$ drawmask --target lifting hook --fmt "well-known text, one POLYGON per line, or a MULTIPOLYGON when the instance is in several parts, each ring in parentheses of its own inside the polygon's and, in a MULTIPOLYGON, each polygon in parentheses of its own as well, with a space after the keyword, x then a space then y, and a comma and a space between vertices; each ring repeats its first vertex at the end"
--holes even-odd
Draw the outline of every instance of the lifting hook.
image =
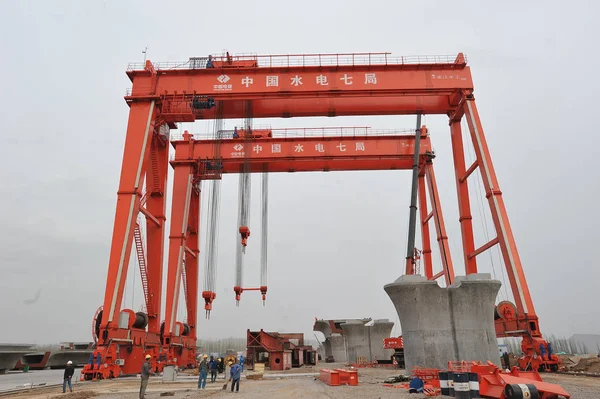
POLYGON ((246 226, 240 226, 239 228, 239 232, 241 236, 241 243, 243 247, 242 249, 245 254, 245 248, 247 245, 247 240, 250 235, 250 231, 248 227, 246 226))

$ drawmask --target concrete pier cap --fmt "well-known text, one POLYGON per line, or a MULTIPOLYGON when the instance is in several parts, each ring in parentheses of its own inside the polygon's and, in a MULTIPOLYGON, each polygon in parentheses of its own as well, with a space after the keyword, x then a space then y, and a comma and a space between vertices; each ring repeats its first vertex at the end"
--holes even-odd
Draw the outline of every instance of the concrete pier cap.
POLYGON ((326 338, 327 338, 332 334, 332 330, 329 321, 323 320, 316 320, 313 327, 313 331, 317 331, 321 332, 324 336, 326 338))
POLYGON ((446 369, 448 361, 466 360, 489 361, 499 364, 497 340, 494 325, 494 309, 496 296, 501 286, 501 281, 493 280, 488 272, 455 277, 455 283, 445 288, 440 287, 436 281, 427 280, 423 275, 408 275, 402 276, 392 283, 383 287, 397 310, 402 330, 406 367, 406 371, 416 366, 422 367, 446 369))
POLYGON ((384 349, 383 344, 383 340, 390 337, 395 323, 387 319, 377 319, 373 321, 372 326, 368 327, 369 331, 371 347, 371 360, 375 359, 380 360, 390 360, 395 350, 388 349, 384 349))

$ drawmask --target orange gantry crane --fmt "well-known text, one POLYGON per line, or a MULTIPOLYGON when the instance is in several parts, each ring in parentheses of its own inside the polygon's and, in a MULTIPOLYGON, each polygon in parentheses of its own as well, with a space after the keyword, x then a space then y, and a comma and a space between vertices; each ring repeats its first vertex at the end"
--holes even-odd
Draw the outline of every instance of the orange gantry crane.
MULTIPOLYGON (((214 140, 195 140, 189 133, 171 143, 175 146, 173 194, 168 253, 165 255, 165 211, 170 129, 176 128, 176 123, 207 119, 363 115, 443 114, 449 116, 460 217, 464 263, 467 274, 477 273, 477 256, 495 245, 500 246, 515 303, 498 306, 496 326, 498 337, 519 336, 523 338, 522 348, 528 360, 541 358, 549 368, 555 363, 542 336, 475 102, 471 72, 464 55, 451 56, 393 57, 388 53, 232 56, 192 58, 182 63, 131 64, 126 71, 133 85, 125 98, 130 108, 103 306, 96 315, 93 328, 97 343, 91 362, 83 370, 83 379, 107 378, 139 372, 144 356, 150 353, 154 368, 160 371, 165 364, 194 365, 198 327, 196 319, 198 296, 198 239, 200 184, 202 180, 219 179, 222 173, 357 170, 412 169, 416 136, 420 138, 418 176, 422 225, 433 219, 442 251, 443 269, 434 275, 431 260, 428 232, 423 232, 423 252, 426 277, 433 279, 443 276, 449 284, 454 277, 438 200, 432 201, 434 210, 427 212, 424 181, 428 181, 430 195, 437 198, 432 163, 433 155, 425 127, 410 135, 358 135, 351 137, 278 137, 274 135, 244 136, 243 143, 233 137, 214 140), (480 170, 497 237, 476 249, 474 238, 467 180, 476 168, 480 170), (147 311, 139 312, 123 308, 123 294, 131 249, 135 240, 147 311), (467 121, 477 160, 466 167, 460 122, 463 117, 467 121), (162 264, 164 256, 168 257, 167 283, 164 317, 161 313, 162 264), (187 321, 177 320, 179 288, 183 284, 187 311, 187 321), (138 218, 145 215, 147 252, 143 250, 138 218)), ((206 307, 211 306, 215 292, 202 292, 206 307)))

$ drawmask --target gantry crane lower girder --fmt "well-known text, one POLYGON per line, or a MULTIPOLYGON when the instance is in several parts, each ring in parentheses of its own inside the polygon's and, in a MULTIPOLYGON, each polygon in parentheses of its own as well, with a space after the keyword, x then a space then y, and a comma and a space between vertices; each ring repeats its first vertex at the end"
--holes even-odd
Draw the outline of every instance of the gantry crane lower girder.
MULTIPOLYGON (((270 172, 322 170, 365 170, 410 169, 411 153, 404 159, 398 143, 409 139, 382 137, 365 137, 363 142, 373 149, 347 154, 356 141, 343 138, 323 139, 323 145, 343 144, 337 150, 329 147, 329 157, 308 148, 319 144, 306 138, 256 138, 254 143, 281 145, 281 152, 238 155, 240 151, 223 152, 221 160, 211 159, 211 143, 187 138, 176 144, 172 218, 180 223, 170 223, 165 323, 161 323, 162 262, 164 255, 164 231, 169 130, 179 122, 218 118, 248 118, 247 105, 251 104, 253 118, 312 116, 442 114, 449 117, 459 209, 464 262, 466 274, 477 273, 477 256, 494 245, 499 245, 515 302, 514 312, 504 310, 496 323, 498 336, 524 336, 523 352, 530 358, 539 353, 539 344, 544 345, 533 304, 492 161, 473 93, 473 84, 470 69, 463 54, 450 57, 392 57, 386 53, 356 54, 217 57, 211 68, 205 68, 194 59, 184 63, 131 65, 126 72, 134 85, 125 98, 130 108, 108 268, 105 296, 98 331, 98 346, 94 353, 99 369, 89 365, 83 370, 86 378, 95 373, 104 377, 139 371, 143 354, 150 353, 157 369, 167 362, 183 365, 193 362, 197 332, 196 319, 197 291, 189 289, 197 278, 197 217, 188 208, 199 200, 199 180, 208 176, 196 172, 203 161, 222 161, 222 173, 237 173, 244 158, 250 158, 251 172, 263 172, 266 163, 270 172), (122 299, 136 220, 140 212, 146 217, 148 308, 147 332, 145 322, 122 316, 122 299), (480 247, 475 246, 467 180, 477 167, 481 174, 497 237, 480 247), (184 268, 187 280, 187 325, 175 319, 178 291, 184 268), (466 119, 477 160, 468 167, 465 163, 461 126, 462 117, 466 119), (300 155, 294 151, 296 145, 306 146, 300 155), (150 193, 143 191, 143 178, 150 193)), ((425 272, 430 279, 448 274, 448 264, 442 274, 434 274, 424 244, 425 272)), ((424 161, 419 180, 434 183, 432 170, 424 161)), ((432 219, 421 205, 422 224, 432 219)), ((445 238, 443 227, 434 219, 440 238, 445 238)))

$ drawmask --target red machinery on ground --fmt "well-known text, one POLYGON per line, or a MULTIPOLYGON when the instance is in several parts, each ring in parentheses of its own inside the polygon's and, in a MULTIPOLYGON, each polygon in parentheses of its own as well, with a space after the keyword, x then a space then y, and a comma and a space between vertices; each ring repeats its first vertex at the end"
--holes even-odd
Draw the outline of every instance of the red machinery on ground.
POLYGON ((398 368, 405 368, 404 351, 402 335, 398 337, 385 338, 383 342, 384 349, 394 350, 394 354, 392 356, 392 360, 394 360, 398 366, 398 368))
MULTIPOLYGON (((435 280, 443 275, 447 284, 452 283, 454 276, 432 165, 433 154, 425 126, 407 134, 364 134, 310 137, 245 136, 242 144, 238 139, 196 140, 189 134, 171 142, 175 148, 173 194, 168 253, 164 248, 169 135, 176 123, 207 119, 319 116, 437 114, 449 116, 458 196, 464 261, 467 274, 477 273, 477 255, 499 244, 515 299, 515 312, 500 311, 496 325, 498 336, 523 336, 523 350, 529 360, 540 355, 540 347, 548 348, 542 336, 493 166, 474 98, 471 73, 463 54, 449 57, 392 57, 387 53, 365 53, 361 54, 238 56, 215 57, 209 69, 205 60, 195 58, 183 63, 130 65, 126 73, 134 85, 125 98, 130 108, 108 268, 108 273, 103 308, 98 312, 93 328, 98 340, 93 362, 83 369, 84 379, 103 378, 139 372, 145 353, 153 355, 153 365, 160 370, 164 364, 186 365, 195 363, 195 347, 197 335, 199 201, 201 180, 220 179, 223 173, 239 173, 244 164, 248 173, 308 171, 377 170, 411 169, 417 136, 420 140, 418 155, 418 183, 425 277, 435 280), (467 179, 476 168, 480 170, 498 238, 475 249, 467 179), (122 308, 123 294, 129 263, 129 256, 135 240, 146 306, 145 313, 122 308), (428 224, 433 219, 442 255, 442 270, 434 275, 428 224), (466 168, 460 121, 464 117, 467 121, 477 160, 466 168), (187 311, 186 321, 177 320, 179 289, 183 284, 187 311), (161 314, 163 262, 165 255, 168 260, 164 322, 161 314), (146 225, 146 252, 137 220, 144 214, 146 225), (426 181, 433 209, 427 211, 426 181)), ((208 291, 202 293, 206 307, 211 307, 216 294, 208 291)))

